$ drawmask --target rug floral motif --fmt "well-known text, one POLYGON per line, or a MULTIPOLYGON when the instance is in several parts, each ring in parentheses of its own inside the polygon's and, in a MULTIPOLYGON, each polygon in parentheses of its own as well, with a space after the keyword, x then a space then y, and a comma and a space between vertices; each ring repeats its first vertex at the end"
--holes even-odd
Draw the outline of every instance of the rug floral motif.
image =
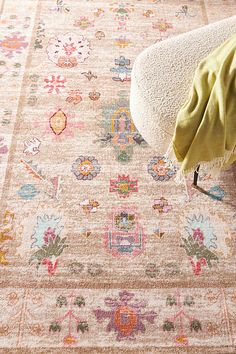
POLYGON ((209 194, 203 194, 191 188, 191 179, 187 184, 189 197, 187 201, 185 188, 174 183, 177 168, 157 151, 150 148, 136 128, 129 109, 129 100, 131 73, 135 58, 144 48, 179 34, 235 14, 236 5, 234 1, 112 0, 34 0, 22 0, 17 3, 10 0, 1 0, 0 71, 0 206, 0 261, 1 285, 0 352, 5 353, 146 353, 218 353, 235 352, 236 315, 235 264, 236 195, 234 166, 217 180, 201 174, 199 183, 209 194))

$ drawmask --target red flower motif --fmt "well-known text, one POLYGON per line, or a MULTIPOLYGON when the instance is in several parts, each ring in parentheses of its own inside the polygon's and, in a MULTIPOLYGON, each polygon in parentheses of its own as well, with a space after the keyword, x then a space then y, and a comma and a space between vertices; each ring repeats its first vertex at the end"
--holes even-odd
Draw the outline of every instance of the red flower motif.
POLYGON ((45 258, 42 262, 42 264, 47 266, 48 274, 52 276, 53 275, 54 275, 58 265, 59 261, 59 259, 57 258, 54 263, 53 265, 53 263, 50 259, 46 258, 48 259, 45 258))
POLYGON ((191 257, 190 256, 190 260, 194 274, 196 275, 200 275, 202 270, 202 266, 206 266, 207 263, 205 258, 201 257, 200 259, 195 262, 197 263, 195 263, 193 258, 191 257))
POLYGON ((50 75, 44 79, 44 89, 47 90, 48 93, 58 94, 65 89, 66 81, 66 80, 63 76, 59 75, 53 75, 55 74, 51 75, 50 75))
POLYGON ((199 244, 203 244, 204 239, 204 235, 200 228, 195 229, 192 231, 194 231, 193 235, 193 239, 199 242, 199 244))
POLYGON ((47 227, 49 228, 44 232, 44 240, 45 244, 48 244, 49 242, 50 237, 53 241, 56 238, 55 229, 50 228, 52 227, 47 227))

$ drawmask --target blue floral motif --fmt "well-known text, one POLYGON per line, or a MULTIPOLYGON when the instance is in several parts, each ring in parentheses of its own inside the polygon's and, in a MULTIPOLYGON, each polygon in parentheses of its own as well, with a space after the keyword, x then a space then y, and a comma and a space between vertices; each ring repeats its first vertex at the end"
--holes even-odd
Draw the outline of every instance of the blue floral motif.
POLYGON ((61 232, 63 228, 63 226, 59 226, 60 220, 61 222, 61 217, 57 217, 53 215, 51 216, 45 214, 42 216, 38 216, 37 219, 37 224, 34 230, 34 232, 32 236, 33 242, 31 247, 41 247, 44 243, 45 230, 52 229, 56 235, 60 235, 61 232))
POLYGON ((188 226, 184 227, 190 237, 195 232, 197 236, 196 230, 199 230, 198 235, 200 235, 200 231, 203 236, 203 240, 202 241, 204 246, 208 248, 217 248, 217 243, 216 245, 217 238, 211 225, 211 221, 210 221, 209 217, 206 217, 201 214, 197 215, 193 215, 193 218, 187 217, 188 226))
POLYGON ((19 189, 18 193, 21 198, 25 200, 31 200, 35 198, 39 192, 35 187, 33 184, 25 184, 19 189))
POLYGON ((101 167, 98 162, 99 161, 92 156, 79 156, 73 164, 71 169, 74 174, 78 180, 91 180, 97 176, 100 173, 101 167))
POLYGON ((133 150, 136 145, 143 147, 148 146, 144 140, 137 130, 132 120, 129 108, 129 102, 126 96, 126 92, 121 91, 117 94, 119 95, 119 99, 113 103, 104 107, 103 110, 103 115, 104 119, 101 125, 103 132, 100 136, 95 142, 100 142, 102 147, 109 146, 109 145, 113 147, 115 151, 116 159, 121 163, 128 163, 131 159, 133 154, 133 150))
POLYGON ((216 200, 221 201, 225 196, 225 192, 221 187, 217 185, 218 186, 211 187, 208 191, 208 195, 214 200, 216 200))
POLYGON ((154 156, 148 165, 148 173, 152 176, 154 180, 159 181, 167 181, 173 177, 176 173, 176 168, 177 167, 173 166, 172 162, 165 157, 163 156, 154 156))

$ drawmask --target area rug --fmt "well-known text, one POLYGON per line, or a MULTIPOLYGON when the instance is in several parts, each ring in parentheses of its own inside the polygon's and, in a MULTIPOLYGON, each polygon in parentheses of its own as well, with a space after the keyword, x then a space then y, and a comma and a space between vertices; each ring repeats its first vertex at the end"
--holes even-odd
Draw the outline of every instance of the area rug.
POLYGON ((202 174, 199 183, 210 195, 205 195, 188 187, 191 200, 187 200, 184 188, 175 184, 176 167, 170 168, 167 160, 158 154, 158 143, 155 151, 148 146, 135 127, 129 111, 129 94, 131 69, 136 56, 151 44, 235 14, 236 1, 202 1, 142 0, 138 1, 52 0, 1 0, 0 71, 0 112, 0 217, 0 258, 1 284, 0 353, 156 353, 236 353, 236 301, 235 278, 236 171, 234 166, 216 181, 202 174))

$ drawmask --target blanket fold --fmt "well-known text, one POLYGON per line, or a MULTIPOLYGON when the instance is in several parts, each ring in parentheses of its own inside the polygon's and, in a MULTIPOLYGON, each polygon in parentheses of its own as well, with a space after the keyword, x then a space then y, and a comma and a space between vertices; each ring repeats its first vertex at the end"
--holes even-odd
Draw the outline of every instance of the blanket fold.
POLYGON ((196 169, 199 164, 204 168, 205 172, 212 175, 216 175, 223 169, 227 168, 232 162, 236 160, 236 34, 235 34, 199 63, 194 76, 193 83, 190 90, 189 97, 178 113, 177 117, 175 130, 171 146, 177 160, 180 164, 179 175, 184 175, 196 169))

